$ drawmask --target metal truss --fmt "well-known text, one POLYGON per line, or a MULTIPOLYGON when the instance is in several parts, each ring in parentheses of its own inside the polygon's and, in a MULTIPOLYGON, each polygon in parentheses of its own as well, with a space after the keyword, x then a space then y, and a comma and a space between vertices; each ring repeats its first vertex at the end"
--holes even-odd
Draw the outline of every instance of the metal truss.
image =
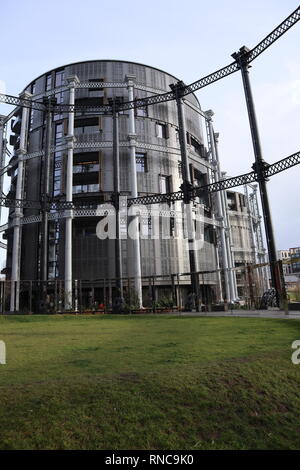
POLYGON ((184 96, 196 91, 209 85, 225 77, 230 75, 235 72, 239 70, 238 64, 235 62, 232 63, 196 81, 189 85, 185 86, 185 90, 184 88, 183 93, 184 96))
POLYGON ((0 176, 4 175, 4 174, 12 168, 12 166, 13 165, 9 164, 4 167, 0 169, 0 176))
POLYGON ((279 25, 267 36, 257 45, 249 52, 247 60, 248 63, 252 62, 256 58, 285 33, 295 24, 299 21, 300 17, 300 6, 292 13, 279 25))
POLYGON ((45 111, 45 107, 43 103, 31 100, 31 99, 22 98, 9 95, 1 94, 0 95, 0 102, 6 104, 24 107, 36 109, 41 111, 45 111))
MULTIPOLYGON (((203 193, 221 191, 259 181, 257 171, 253 171, 242 175, 225 179, 200 187, 191 187, 189 190, 190 198, 201 197, 203 193)), ((163 203, 171 203, 184 200, 184 191, 180 191, 171 193, 146 195, 135 198, 128 198, 127 203, 128 207, 135 205, 143 205, 163 203)), ((300 151, 273 164, 265 166, 264 177, 268 178, 300 163, 300 151)), ((57 201, 49 200, 47 206, 49 211, 56 211, 76 209, 90 210, 100 206, 94 203, 81 205, 80 201, 76 202, 57 201)), ((22 208, 41 209, 41 204, 39 201, 12 199, 1 196, 0 199, 0 206, 15 208, 22 208)), ((209 207, 204 207, 205 210, 209 211, 209 207)), ((111 200, 104 203, 114 203, 111 200)))
POLYGON ((269 166, 266 171, 266 177, 270 177, 285 170, 294 166, 300 163, 300 152, 297 152, 269 166))
MULTIPOLYGON (((300 20, 300 6, 294 11, 290 15, 256 46, 248 52, 245 59, 247 63, 251 62, 269 47, 295 24, 300 20)), ((239 66, 236 61, 196 81, 189 85, 184 85, 182 92, 182 96, 192 93, 221 79, 226 77, 239 70, 239 66)), ((123 111, 135 108, 148 106, 169 101, 175 98, 173 91, 165 93, 160 93, 152 96, 134 100, 130 102, 120 103, 118 110, 123 111)), ((74 105, 60 104, 53 107, 54 112, 62 113, 66 113, 78 111, 85 111, 99 113, 111 113, 111 105, 105 105, 93 107, 82 105, 74 105)), ((8 95, 0 94, 0 102, 13 105, 29 107, 43 111, 45 111, 45 105, 41 102, 33 100, 25 99, 8 95)), ((104 86, 115 87, 123 87, 128 84, 122 83, 89 83, 85 83, 78 87, 88 87, 103 88, 104 86)), ((144 91, 149 91, 146 86, 144 91)), ((56 93, 55 89, 51 92, 56 93)), ((141 89, 141 85, 137 86, 141 89)))
POLYGON ((182 201, 184 197, 184 195, 183 191, 179 191, 177 192, 162 194, 157 194, 142 196, 135 198, 129 198, 128 201, 128 207, 132 206, 133 205, 144 205, 162 203, 170 203, 178 201, 182 201))
POLYGON ((41 205, 39 201, 35 201, 20 199, 12 199, 2 196, 0 196, 0 206, 2 206, 10 208, 21 208, 40 209, 41 205))

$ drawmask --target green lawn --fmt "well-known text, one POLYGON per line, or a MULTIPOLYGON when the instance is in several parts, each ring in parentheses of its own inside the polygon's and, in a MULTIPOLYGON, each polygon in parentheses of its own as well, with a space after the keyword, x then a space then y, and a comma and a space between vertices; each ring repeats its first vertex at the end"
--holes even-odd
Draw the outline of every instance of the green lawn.
POLYGON ((300 367, 291 363, 291 343, 300 337, 300 321, 267 319, 152 316, 5 316, 0 317, 0 339, 7 343, 7 365, 0 365, 0 449, 279 449, 300 449, 300 367))

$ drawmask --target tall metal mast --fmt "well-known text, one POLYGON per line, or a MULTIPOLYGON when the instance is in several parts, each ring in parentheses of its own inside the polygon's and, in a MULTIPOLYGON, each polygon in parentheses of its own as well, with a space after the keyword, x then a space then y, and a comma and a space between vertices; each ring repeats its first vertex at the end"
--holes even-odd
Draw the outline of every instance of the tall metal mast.
POLYGON ((265 172, 269 165, 263 160, 257 121, 249 74, 248 56, 251 50, 244 46, 240 48, 239 52, 233 53, 232 56, 237 62, 241 71, 245 96, 248 114, 255 159, 255 163, 252 167, 257 174, 257 178, 259 186, 264 220, 271 275, 272 284, 278 294, 281 290, 280 281, 276 273, 276 267, 277 255, 271 212, 267 190, 266 180, 267 180, 265 172))

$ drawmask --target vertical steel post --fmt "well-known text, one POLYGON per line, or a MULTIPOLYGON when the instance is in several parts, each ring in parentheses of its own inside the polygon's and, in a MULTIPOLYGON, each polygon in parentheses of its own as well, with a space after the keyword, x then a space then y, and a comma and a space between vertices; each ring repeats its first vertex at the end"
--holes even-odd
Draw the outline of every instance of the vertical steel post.
POLYGON ((246 200, 246 206, 247 210, 249 227, 250 227, 251 242, 252 260, 253 264, 257 264, 258 263, 257 256, 257 252, 255 242, 255 236, 253 222, 253 216, 251 212, 249 197, 248 185, 246 183, 244 186, 244 192, 246 200))
MULTIPOLYGON (((68 310, 72 309, 73 302, 72 293, 72 226, 73 212, 71 208, 66 213, 67 216, 65 220, 65 277, 64 275, 65 283, 65 309, 68 310)), ((67 158, 66 185, 66 202, 73 203, 73 163, 74 139, 74 113, 71 108, 68 117, 68 134, 66 137, 68 151, 67 158)), ((66 78, 69 85, 69 105, 72 107, 75 103, 75 87, 79 82, 77 75, 66 78)))
POLYGON ((113 200, 115 209, 116 225, 115 252, 115 268, 116 290, 113 310, 117 313, 121 311, 123 302, 123 294, 122 271, 121 245, 120 228, 120 209, 119 205, 120 189, 120 183, 119 138, 119 100, 113 98, 110 102, 112 107, 113 125, 113 200))
POLYGON ((44 99, 44 103, 46 107, 46 140, 44 156, 44 168, 43 183, 42 206, 42 244, 41 267, 41 281, 47 281, 48 275, 48 204, 50 196, 50 173, 51 151, 52 127, 53 107, 56 103, 56 99, 49 97, 44 99))
POLYGON ((195 243, 195 236, 194 223, 192 215, 191 189, 192 187, 189 171, 187 145, 186 134, 186 130, 183 101, 183 91, 185 87, 184 82, 180 81, 175 84, 171 84, 170 87, 173 91, 177 106, 178 120, 178 129, 180 145, 181 155, 182 177, 183 181, 181 188, 184 194, 184 202, 186 210, 187 225, 188 229, 189 258, 191 277, 191 284, 192 292, 195 297, 196 310, 199 310, 200 297, 199 282, 197 274, 197 264, 196 253, 194 247, 190 247, 195 243))
MULTIPOLYGON (((227 249, 225 229, 225 224, 221 194, 218 190, 215 195, 217 203, 218 218, 220 225, 220 237, 221 243, 222 259, 224 271, 225 290, 226 296, 226 301, 230 303, 234 301, 229 266, 227 249)), ((213 130, 212 121, 213 111, 209 110, 205 112, 207 123, 209 137, 210 143, 211 157, 213 168, 214 181, 218 181, 219 179, 218 163, 216 155, 214 132, 213 130)))
POLYGON ((265 173, 266 163, 263 159, 256 116, 254 103, 249 76, 249 66, 247 60, 249 49, 243 46, 239 51, 231 55, 237 62, 241 71, 245 96, 250 126, 255 159, 253 167, 257 173, 262 205, 266 236, 269 258, 272 284, 278 295, 280 291, 280 283, 276 274, 276 268, 275 264, 277 260, 277 254, 271 214, 267 189, 265 173))
MULTIPOLYGON (((14 217, 13 247, 12 254, 11 290, 10 307, 10 311, 17 311, 19 308, 19 291, 20 273, 21 251, 21 227, 20 220, 23 215, 23 211, 20 207, 16 207, 14 217)), ((27 150, 27 136, 28 128, 29 108, 23 107, 22 114, 19 151, 17 151, 18 159, 18 170, 16 190, 16 200, 20 200, 23 198, 24 176, 24 164, 23 157, 27 150)), ((32 95, 25 91, 20 97, 26 99, 30 99, 32 95)))
MULTIPOLYGON (((131 244, 133 258, 131 268, 134 281, 135 291, 138 298, 139 308, 142 308, 142 293, 141 270, 140 238, 139 235, 139 216, 134 216, 131 222, 131 226, 136 237, 127 241, 131 244)), ((128 124, 129 130, 128 135, 130 154, 130 163, 131 185, 131 197, 134 198, 138 197, 137 183, 136 154, 136 141, 135 118, 134 109, 130 109, 128 112, 128 124)), ((126 77, 128 88, 128 101, 134 101, 134 84, 135 76, 127 75, 126 77)))
MULTIPOLYGON (((4 174, 2 170, 5 166, 6 150, 6 142, 4 138, 5 123, 4 121, 5 117, 4 115, 0 115, 0 172, 1 170, 0 178, 0 187, 1 195, 3 192, 3 186, 4 174)), ((2 207, 0 207, 0 223, 1 221, 1 217, 2 207)))
MULTIPOLYGON (((234 299, 239 300, 237 285, 235 265, 235 260, 233 250, 234 245, 233 243, 231 225, 230 215, 229 214, 226 193, 226 191, 221 191, 222 202, 223 204, 226 223, 227 232, 226 234, 227 252, 229 256, 230 270, 232 274, 232 277, 234 289, 234 299)), ((226 172, 221 172, 220 179, 225 179, 226 172)), ((217 144, 218 142, 216 139, 216 144, 217 156, 218 154, 218 148, 217 144)))
MULTIPOLYGON (((232 249, 230 220, 228 215, 227 208, 226 194, 224 190, 220 191, 222 209, 225 229, 225 241, 226 241, 229 275, 230 284, 231 296, 234 301, 238 299, 238 296, 236 284, 236 275, 234 269, 234 258, 232 249)), ((218 180, 220 181, 222 177, 220 165, 220 161, 218 149, 218 145, 219 133, 213 132, 213 139, 216 159, 217 165, 217 170, 218 180)))
POLYGON ((47 293, 48 265, 48 235, 49 228, 48 217, 50 193, 50 170, 51 154, 52 132, 53 107, 56 103, 56 100, 54 96, 44 97, 44 104, 46 108, 46 139, 44 155, 44 164, 43 187, 43 193, 41 198, 42 206, 41 238, 41 268, 40 277, 42 282, 41 299, 42 300, 41 305, 42 310, 46 313, 47 307, 46 305, 47 293))

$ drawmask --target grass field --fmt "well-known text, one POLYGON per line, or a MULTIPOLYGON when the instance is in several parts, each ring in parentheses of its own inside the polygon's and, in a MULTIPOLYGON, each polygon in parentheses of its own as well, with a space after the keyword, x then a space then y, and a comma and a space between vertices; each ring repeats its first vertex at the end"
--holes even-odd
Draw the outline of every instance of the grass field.
POLYGON ((300 367, 291 363, 291 343, 300 337, 300 321, 253 318, 219 318, 155 316, 61 316, 0 316, 0 339, 7 343, 7 365, 0 365, 0 449, 256 449, 300 449, 300 367))

